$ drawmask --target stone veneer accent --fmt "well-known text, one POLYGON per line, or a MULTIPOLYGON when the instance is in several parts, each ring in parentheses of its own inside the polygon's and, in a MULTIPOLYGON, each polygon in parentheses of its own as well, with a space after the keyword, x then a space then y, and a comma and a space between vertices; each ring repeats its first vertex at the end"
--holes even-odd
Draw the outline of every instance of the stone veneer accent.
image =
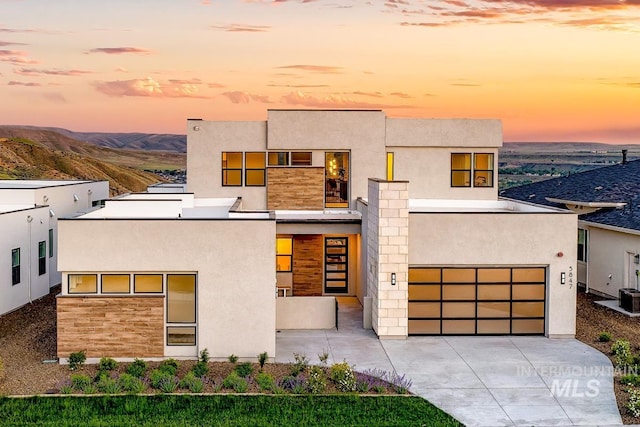
POLYGON ((129 297, 75 296, 58 296, 57 301, 57 353, 59 358, 68 358, 70 353, 85 350, 88 358, 110 357, 119 358, 146 357, 164 357, 164 296, 129 297))
POLYGON ((323 293, 323 235, 295 235, 293 238, 293 275, 292 294, 295 296, 321 296, 323 293))
POLYGON ((269 167, 267 170, 267 209, 272 210, 320 210, 324 209, 324 190, 325 176, 324 167, 269 167))
POLYGON ((372 297, 372 326, 379 338, 406 338, 408 334, 408 234, 409 230, 408 181, 388 181, 369 179, 368 190, 367 279, 367 296, 372 297), (391 285, 391 273, 396 273, 396 285, 391 285))

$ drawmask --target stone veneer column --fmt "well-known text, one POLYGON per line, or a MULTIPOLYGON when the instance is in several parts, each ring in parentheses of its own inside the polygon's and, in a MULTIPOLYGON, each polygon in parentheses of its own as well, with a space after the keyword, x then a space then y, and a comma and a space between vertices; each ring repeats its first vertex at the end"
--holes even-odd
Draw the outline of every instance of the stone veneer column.
POLYGON ((368 187, 367 256, 367 296, 372 298, 372 326, 379 338, 406 338, 408 334, 408 233, 409 229, 408 196, 408 181, 387 181, 376 179, 369 179, 368 187), (392 273, 396 273, 396 285, 391 284, 392 273))

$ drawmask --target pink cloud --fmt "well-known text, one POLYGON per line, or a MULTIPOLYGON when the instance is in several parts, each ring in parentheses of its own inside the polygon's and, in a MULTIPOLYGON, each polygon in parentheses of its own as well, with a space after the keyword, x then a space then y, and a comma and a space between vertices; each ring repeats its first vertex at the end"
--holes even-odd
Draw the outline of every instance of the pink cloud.
POLYGON ((16 69, 13 71, 17 74, 25 76, 55 75, 56 76, 80 76, 93 73, 92 71, 71 69, 72 70, 48 69, 20 68, 22 69, 16 69))
POLYGON ((231 32, 267 32, 272 28, 269 26, 260 25, 238 24, 222 24, 220 25, 213 25, 209 28, 231 32))
POLYGON ((8 84, 10 86, 20 86, 33 87, 37 87, 41 86, 41 84, 33 82, 27 82, 13 81, 9 81, 8 84))
POLYGON ((237 104, 247 104, 251 102, 251 101, 263 103, 270 103, 269 97, 265 95, 251 94, 246 92, 236 91, 226 92, 222 93, 222 95, 228 98, 232 103, 237 104))
POLYGON ((384 95, 380 92, 371 92, 356 91, 351 93, 351 94, 356 95, 370 97, 378 98, 382 98, 383 96, 384 95))
POLYGON ((152 51, 146 49, 131 47, 115 47, 111 48, 94 48, 85 53, 95 53, 116 54, 134 54, 147 55, 152 53, 152 51))
POLYGON ((26 45, 25 43, 9 42, 4 41, 0 41, 0 47, 9 46, 26 45))
POLYGON ((276 68, 283 69, 290 69, 310 72, 326 74, 338 74, 343 73, 343 68, 335 66, 310 65, 309 65, 288 65, 282 66, 276 68))
POLYGON ((173 83, 171 81, 163 82, 157 81, 150 77, 144 79, 139 79, 95 82, 94 86, 98 92, 102 93, 108 96, 116 97, 131 96, 161 98, 209 98, 199 94, 197 86, 191 84, 173 83))
POLYGON ((122 67, 117 67, 114 71, 123 73, 127 73, 129 71, 126 68, 122 67))
POLYGON ((347 108, 370 109, 414 108, 413 106, 405 105, 380 104, 356 101, 350 98, 341 96, 331 95, 321 98, 315 97, 299 91, 295 92, 291 92, 280 99, 282 103, 290 105, 301 105, 306 107, 319 108, 347 108))
POLYGON ((46 93, 42 94, 43 98, 53 103, 60 104, 66 103, 68 102, 66 98, 60 93, 54 92, 50 92, 52 93, 46 93))

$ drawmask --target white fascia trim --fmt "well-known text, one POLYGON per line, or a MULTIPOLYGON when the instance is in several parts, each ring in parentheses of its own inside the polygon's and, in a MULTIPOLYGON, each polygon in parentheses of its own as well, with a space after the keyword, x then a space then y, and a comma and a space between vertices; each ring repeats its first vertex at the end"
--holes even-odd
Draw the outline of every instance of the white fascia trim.
POLYGON ((622 208, 627 204, 623 202, 588 202, 560 199, 549 197, 545 197, 545 200, 549 201, 549 202, 567 205, 571 205, 588 207, 597 208, 622 208))
POLYGON ((588 221, 580 220, 578 222, 578 226, 587 226, 597 228, 623 233, 640 236, 640 230, 637 230, 620 227, 609 225, 592 222, 588 221))

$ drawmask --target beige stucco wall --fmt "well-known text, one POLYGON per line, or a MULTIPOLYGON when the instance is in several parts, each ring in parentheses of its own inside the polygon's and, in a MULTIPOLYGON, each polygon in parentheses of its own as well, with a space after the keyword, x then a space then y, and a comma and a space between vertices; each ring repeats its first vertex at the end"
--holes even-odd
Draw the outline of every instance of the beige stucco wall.
POLYGON ((633 279, 629 277, 629 271, 640 267, 629 260, 631 254, 640 253, 640 235, 604 229, 592 226, 583 227, 589 230, 588 253, 588 282, 590 290, 598 292, 617 298, 619 289, 625 287, 637 287, 635 282, 628 283, 633 279))
POLYGON ((412 213, 409 217, 409 265, 455 266, 460 265, 485 266, 493 265, 548 266, 547 300, 546 307, 546 335, 554 337, 575 336, 575 317, 577 278, 576 263, 576 241, 577 215, 570 213, 544 214, 479 213, 469 214, 422 214, 412 213), (567 282, 564 286, 560 284, 561 271, 566 273, 567 282), (560 251, 564 256, 558 257, 560 251))
POLYGON ((266 209, 266 187, 226 187, 222 187, 222 152, 237 152, 266 151, 266 135, 267 123, 263 121, 248 122, 244 121, 211 121, 189 120, 187 124, 187 191, 195 193, 196 198, 217 197, 243 197, 243 209, 266 209), (194 127, 198 128, 197 132, 194 127))
POLYGON ((198 273, 197 291, 198 351, 207 347, 212 357, 225 358, 233 353, 241 357, 252 358, 263 350, 275 355, 275 222, 270 220, 182 220, 59 220, 60 246, 59 268, 65 272, 192 272, 198 273))
POLYGON ((492 147, 496 148, 502 146, 502 125, 500 120, 492 119, 387 119, 386 130, 386 147, 393 147, 427 146, 434 147, 492 147))
POLYGON ((277 299, 276 304, 276 327, 278 330, 299 329, 330 329, 335 328, 336 310, 335 301, 334 297, 282 297, 277 299))

